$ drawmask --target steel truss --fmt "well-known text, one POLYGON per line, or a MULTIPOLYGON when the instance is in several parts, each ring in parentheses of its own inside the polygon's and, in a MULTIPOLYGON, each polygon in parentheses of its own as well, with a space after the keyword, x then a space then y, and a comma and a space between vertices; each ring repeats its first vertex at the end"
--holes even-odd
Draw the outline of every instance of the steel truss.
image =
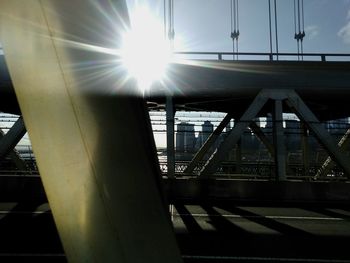
MULTIPOLYGON (((302 135, 302 147, 304 151, 303 160, 305 168, 309 167, 307 155, 307 129, 311 131, 327 152, 329 157, 321 168, 317 173, 316 177, 323 175, 332 168, 332 160, 342 169, 348 178, 350 174, 350 168, 349 163, 342 151, 349 140, 350 130, 345 134, 341 141, 337 144, 321 123, 300 97, 294 90, 276 89, 262 89, 240 118, 236 121, 235 126, 227 135, 223 142, 214 151, 198 174, 198 178, 208 178, 214 175, 231 150, 237 145, 245 129, 249 127, 253 132, 264 144, 275 161, 275 178, 278 182, 286 180, 286 173, 287 167, 285 141, 283 122, 283 107, 287 106, 296 114, 301 121, 304 131, 302 135), (256 124, 254 120, 269 101, 273 102, 273 141, 272 144, 263 132, 256 124)), ((203 162, 203 158, 219 137, 227 123, 231 120, 231 116, 228 114, 219 125, 196 154, 183 173, 191 174, 199 163, 203 162)), ((305 175, 309 172, 305 170, 305 175)))

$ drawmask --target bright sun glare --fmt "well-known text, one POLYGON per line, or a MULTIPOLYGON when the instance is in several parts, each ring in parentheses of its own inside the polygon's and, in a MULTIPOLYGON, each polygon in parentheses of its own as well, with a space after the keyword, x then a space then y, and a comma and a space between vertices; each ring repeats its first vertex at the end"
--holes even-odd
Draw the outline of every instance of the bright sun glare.
POLYGON ((162 80, 165 76, 167 66, 171 58, 171 51, 169 41, 167 41, 164 35, 164 29, 161 23, 151 13, 146 7, 139 7, 130 14, 131 29, 124 34, 121 52, 123 66, 127 69, 129 76, 135 78, 137 81, 139 89, 144 93, 154 82, 162 80))

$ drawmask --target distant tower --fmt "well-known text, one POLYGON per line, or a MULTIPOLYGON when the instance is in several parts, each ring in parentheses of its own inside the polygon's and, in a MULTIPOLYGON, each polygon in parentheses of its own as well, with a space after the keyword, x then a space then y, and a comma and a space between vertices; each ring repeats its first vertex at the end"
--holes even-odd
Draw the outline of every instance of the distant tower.
POLYGON ((201 145, 205 144, 204 143, 209 137, 213 132, 214 128, 214 125, 209 121, 204 121, 204 123, 202 125, 202 133, 201 131, 199 138, 200 136, 201 145))
POLYGON ((190 124, 185 122, 181 122, 181 123, 177 125, 176 142, 176 151, 181 152, 193 152, 196 140, 194 129, 194 124, 190 124))
POLYGON ((212 133, 214 129, 214 125, 209 121, 204 121, 204 122, 202 125, 202 131, 200 131, 198 137, 196 141, 195 147, 195 151, 196 150, 200 149, 205 142, 209 137, 211 133, 212 133))

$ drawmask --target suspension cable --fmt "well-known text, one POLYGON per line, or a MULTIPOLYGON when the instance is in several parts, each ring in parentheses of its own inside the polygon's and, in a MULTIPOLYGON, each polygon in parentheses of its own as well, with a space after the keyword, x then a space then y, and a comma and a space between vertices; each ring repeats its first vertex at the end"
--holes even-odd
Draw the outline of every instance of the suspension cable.
POLYGON ((172 13, 171 17, 172 33, 172 37, 174 40, 174 33, 175 35, 174 28, 174 0, 171 0, 171 12, 172 10, 171 15, 172 13))
MULTIPOLYGON (((172 0, 168 0, 168 24, 167 22, 168 29, 167 27, 168 33, 168 38, 170 42, 171 48, 173 51, 174 47, 174 39, 175 35, 174 26, 174 1, 172 0)), ((166 12, 166 10, 163 11, 166 12)))
POLYGON ((277 13, 277 5, 276 0, 274 0, 275 17, 275 31, 276 41, 276 45, 277 61, 279 58, 279 54, 278 56, 279 51, 278 36, 278 28, 277 13))
POLYGON ((296 2, 297 0, 292 1, 294 2, 294 30, 295 28, 294 33, 294 39, 296 40, 297 48, 298 60, 300 60, 300 55, 299 57, 300 52, 299 47, 299 37, 297 31, 297 26, 298 28, 297 23, 298 25, 297 20, 297 4, 296 2))
POLYGON ((164 31, 164 37, 167 38, 167 25, 166 10, 166 1, 168 0, 163 0, 163 15, 164 31))
POLYGON ((302 26, 303 32, 305 30, 305 26, 304 19, 305 21, 304 14, 304 0, 301 0, 302 4, 301 5, 302 19, 302 26))
POLYGON ((298 12, 298 29, 300 33, 301 31, 301 21, 300 6, 300 0, 298 0, 297 4, 298 12))
POLYGON ((293 1, 294 5, 294 30, 295 28, 294 33, 294 39, 295 39, 297 44, 297 48, 298 60, 300 60, 300 54, 299 37, 299 33, 297 32, 298 24, 297 7, 297 1, 299 0, 295 0, 293 1))
POLYGON ((232 0, 235 2, 233 2, 234 14, 234 29, 236 30, 237 27, 236 22, 236 0, 232 0))
POLYGON ((239 0, 235 0, 237 1, 236 6, 236 15, 237 23, 236 21, 237 27, 237 36, 238 34, 236 42, 237 60, 238 60, 239 45, 238 38, 240 34, 239 29, 239 0))
POLYGON ((268 6, 269 10, 268 15, 269 13, 269 33, 270 37, 269 35, 270 39, 269 37, 270 43, 269 43, 270 45, 270 53, 272 58, 273 49, 272 40, 272 23, 271 18, 272 20, 271 15, 271 0, 268 0, 268 6))
MULTIPOLYGON (((230 5, 231 25, 231 32, 230 36, 232 40, 232 43, 233 53, 238 53, 238 41, 240 33, 239 30, 239 20, 238 13, 239 15, 238 6, 238 0, 230 0, 230 5)), ((235 59, 235 54, 233 54, 233 59, 235 59)), ((238 59, 238 54, 236 54, 236 59, 238 59)))
POLYGON ((237 1, 236 6, 236 15, 237 23, 236 21, 237 27, 238 32, 239 30, 239 0, 235 0, 237 1))
MULTIPOLYGON (((235 50, 235 45, 234 32, 235 28, 234 9, 234 5, 233 1, 235 0, 230 0, 230 7, 231 17, 230 15, 231 19, 231 32, 230 36, 232 39, 232 50, 233 52, 234 54, 235 50)), ((233 61, 235 59, 235 55, 233 54, 233 61)))
POLYGON ((230 12, 231 26, 231 32, 233 32, 233 0, 230 0, 230 10, 231 14, 230 12))
POLYGON ((295 31, 294 38, 297 42, 298 61, 299 59, 303 60, 303 40, 306 34, 305 33, 305 27, 304 6, 304 0, 294 0, 294 23, 295 31))
POLYGON ((302 20, 302 26, 301 41, 301 45, 302 61, 303 59, 303 40, 306 34, 305 33, 304 14, 304 0, 301 0, 301 4, 302 2, 301 6, 302 20))
POLYGON ((294 31, 296 37, 297 31, 297 17, 296 4, 296 0, 293 1, 294 5, 294 31))

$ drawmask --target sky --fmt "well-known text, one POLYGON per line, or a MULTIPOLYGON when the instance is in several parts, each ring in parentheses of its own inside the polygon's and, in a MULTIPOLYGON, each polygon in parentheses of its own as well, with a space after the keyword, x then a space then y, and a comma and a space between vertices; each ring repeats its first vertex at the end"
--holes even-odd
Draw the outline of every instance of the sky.
MULTIPOLYGON (((175 34, 175 51, 232 51, 232 41, 230 37, 230 0, 174 0, 175 34)), ((305 22, 306 36, 304 42, 304 52, 335 53, 350 53, 350 0, 304 0, 305 9, 305 22)), ((269 52, 268 0, 239 0, 239 17, 240 31, 239 46, 241 52, 269 52)), ((277 0, 279 48, 280 52, 297 52, 297 47, 294 38, 294 15, 293 0, 277 0)), ((136 3, 148 5, 154 14, 163 20, 163 0, 127 0, 129 9, 133 9, 136 3)))

